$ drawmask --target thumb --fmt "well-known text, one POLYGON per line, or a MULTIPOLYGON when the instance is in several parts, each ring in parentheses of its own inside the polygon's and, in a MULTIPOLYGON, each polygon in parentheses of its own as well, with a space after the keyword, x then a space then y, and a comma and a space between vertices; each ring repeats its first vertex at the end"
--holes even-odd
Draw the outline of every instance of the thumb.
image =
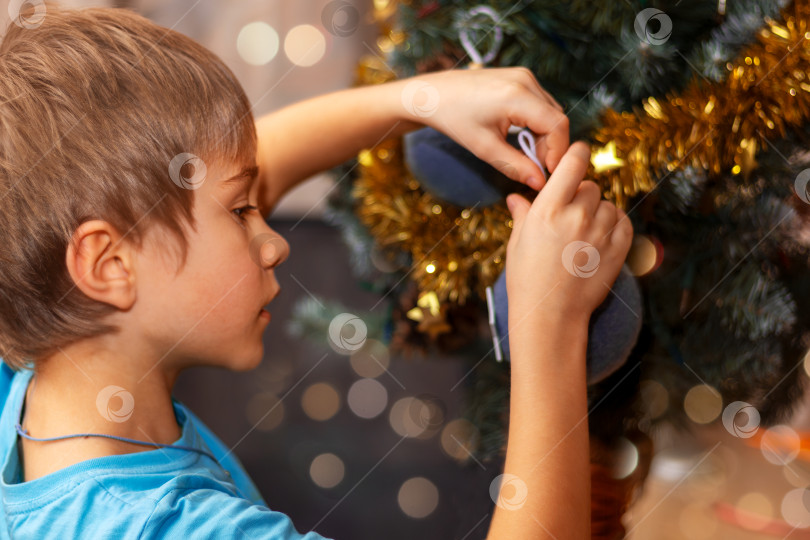
POLYGON ((507 206, 513 218, 513 236, 519 234, 526 216, 531 207, 531 203, 521 195, 514 193, 507 195, 506 200, 507 206))

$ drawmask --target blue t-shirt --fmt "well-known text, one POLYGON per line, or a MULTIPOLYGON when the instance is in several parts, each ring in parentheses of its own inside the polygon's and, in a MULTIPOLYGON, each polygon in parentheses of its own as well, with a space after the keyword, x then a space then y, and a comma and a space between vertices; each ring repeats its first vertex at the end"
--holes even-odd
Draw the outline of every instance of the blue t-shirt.
POLYGON ((0 539, 13 538, 238 538, 316 540, 324 538, 313 531, 301 536, 285 514, 270 510, 238 460, 212 432, 182 404, 173 399, 175 414, 182 431, 181 438, 173 444, 189 446, 210 452, 219 462, 195 451, 167 448, 89 459, 28 482, 20 482, 22 475, 15 427, 33 371, 28 370, 14 371, 0 361, 0 454, 2 461, 0 472, 0 539))

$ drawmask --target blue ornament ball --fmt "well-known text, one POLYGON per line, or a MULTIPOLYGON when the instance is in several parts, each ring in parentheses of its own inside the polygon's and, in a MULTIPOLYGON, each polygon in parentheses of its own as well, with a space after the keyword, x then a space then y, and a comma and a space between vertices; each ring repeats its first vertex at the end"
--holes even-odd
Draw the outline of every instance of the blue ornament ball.
MULTIPOLYGON (((508 194, 513 192, 522 185, 506 176, 498 170, 479 158, 448 136, 432 128, 424 128, 405 135, 403 145, 405 163, 411 173, 419 182, 423 189, 435 197, 449 203, 462 207, 484 207, 503 202, 508 194)), ((510 135, 506 141, 518 148, 517 136, 510 135)))
MULTIPOLYGON (((638 338, 642 323, 642 298, 640 288, 636 279, 625 265, 622 269, 605 301, 594 311, 590 319, 586 360, 587 364, 587 384, 591 385, 601 381, 613 373, 625 363, 638 338)), ((493 287, 493 297, 495 313, 495 323, 504 358, 509 359, 510 353, 508 334, 508 303, 506 285, 506 272, 503 271, 493 287)), ((543 332, 541 327, 537 332, 543 332)))

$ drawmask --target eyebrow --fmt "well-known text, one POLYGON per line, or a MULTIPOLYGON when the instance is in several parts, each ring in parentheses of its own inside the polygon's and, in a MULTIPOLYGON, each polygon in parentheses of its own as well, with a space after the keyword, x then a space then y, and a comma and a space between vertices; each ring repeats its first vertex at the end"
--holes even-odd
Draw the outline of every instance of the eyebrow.
POLYGON ((247 182, 248 183, 252 182, 258 175, 258 166, 250 166, 252 167, 247 167, 234 176, 221 182, 220 186, 228 186, 247 182))

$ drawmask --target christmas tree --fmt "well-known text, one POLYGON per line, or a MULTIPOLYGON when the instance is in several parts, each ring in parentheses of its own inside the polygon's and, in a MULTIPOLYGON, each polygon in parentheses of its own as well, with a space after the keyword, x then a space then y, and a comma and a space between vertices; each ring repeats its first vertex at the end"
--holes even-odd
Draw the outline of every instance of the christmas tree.
MULTIPOLYGON (((562 104, 571 121, 571 137, 591 142, 594 158, 589 177, 602 185, 605 196, 627 210, 637 235, 628 261, 643 291, 643 331, 624 368, 589 389, 591 434, 595 444, 609 448, 619 437, 651 432, 662 422, 682 426, 714 422, 728 404, 739 401, 755 406, 763 426, 783 421, 803 392, 803 358, 810 342, 810 283, 807 218, 810 201, 810 152, 805 150, 810 127, 810 44, 810 3, 750 0, 730 3, 687 0, 676 2, 491 1, 484 13, 478 3, 463 1, 375 1, 381 31, 379 57, 368 57, 358 69, 361 83, 372 84, 441 69, 463 68, 485 56, 488 67, 523 66, 562 104), (698 411, 689 407, 691 396, 706 394, 698 411)), ((483 433, 476 451, 481 460, 503 453, 508 403, 508 363, 480 362, 489 345, 477 332, 486 316, 485 290, 503 270, 509 215, 503 203, 481 208, 461 208, 436 199, 412 177, 402 159, 402 141, 392 139, 362 154, 342 171, 353 181, 342 183, 330 202, 332 221, 342 227, 359 277, 389 301, 385 314, 365 314, 379 336, 398 350, 463 351, 470 355, 471 374, 465 381, 471 419, 483 433)), ((296 331, 322 335, 329 313, 302 304, 296 331)))

